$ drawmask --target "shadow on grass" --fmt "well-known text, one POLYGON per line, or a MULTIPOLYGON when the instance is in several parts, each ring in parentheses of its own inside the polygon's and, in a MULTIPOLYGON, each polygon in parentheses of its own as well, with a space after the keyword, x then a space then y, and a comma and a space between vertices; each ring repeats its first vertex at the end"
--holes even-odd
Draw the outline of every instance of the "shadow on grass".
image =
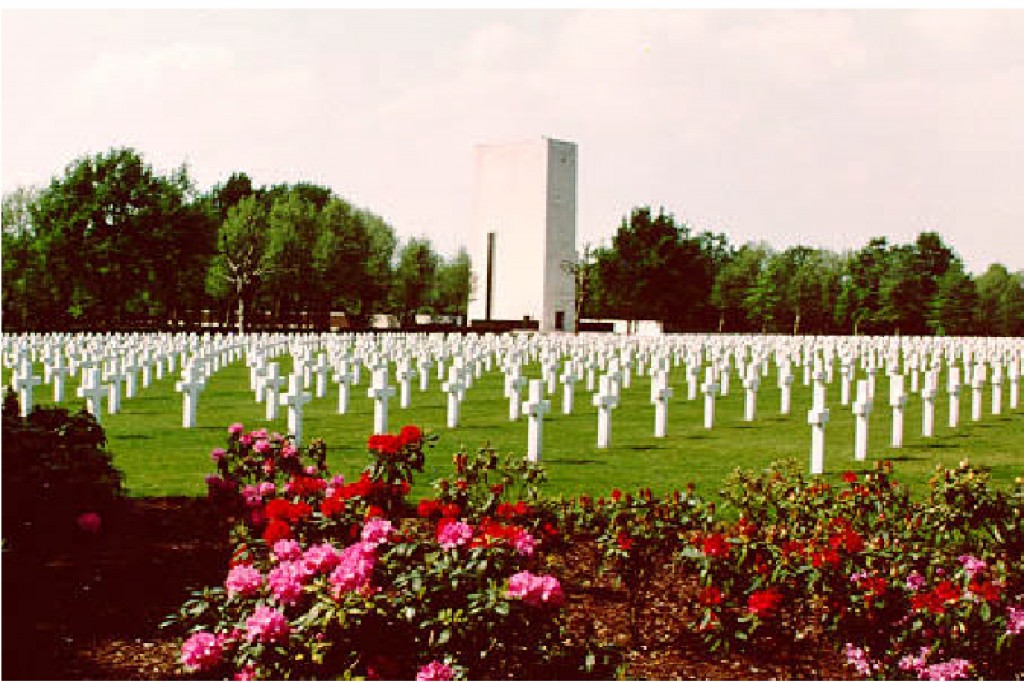
POLYGON ((555 463, 575 465, 580 465, 598 464, 603 463, 597 460, 583 459, 574 459, 551 457, 553 458, 544 458, 544 461, 555 463))

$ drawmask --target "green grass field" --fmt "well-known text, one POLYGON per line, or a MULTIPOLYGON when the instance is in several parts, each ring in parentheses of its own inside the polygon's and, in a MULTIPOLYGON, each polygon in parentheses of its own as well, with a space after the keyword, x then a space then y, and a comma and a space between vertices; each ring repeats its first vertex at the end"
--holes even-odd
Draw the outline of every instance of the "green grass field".
MULTIPOLYGON (((809 466, 810 429, 805 420, 811 397, 798 372, 793 387, 791 415, 780 416, 774 368, 763 381, 758 398, 758 420, 743 422, 743 389, 734 374, 730 394, 718 400, 715 429, 703 429, 703 397, 687 402, 684 372, 677 366, 670 376, 675 395, 669 406, 668 437, 653 438, 654 407, 649 403, 649 378, 634 377, 631 389, 623 389, 621 406, 614 411, 611 448, 596 449, 597 413, 582 382, 577 385, 575 414, 561 415, 561 389, 550 397, 552 410, 545 420, 543 461, 549 474, 548 494, 604 494, 615 486, 625 489, 648 486, 661 493, 694 482, 703 496, 715 495, 725 477, 736 468, 760 469, 776 459, 793 458, 803 467, 809 466)), ((233 422, 285 432, 286 410, 272 423, 265 422, 263 403, 256 403, 248 385, 248 368, 238 360, 211 377, 199 400, 196 429, 182 429, 182 396, 174 391, 177 372, 153 383, 131 400, 123 400, 120 414, 101 416, 115 464, 124 471, 131 496, 198 495, 205 493, 204 475, 214 470, 207 453, 225 443, 226 427, 233 422)), ((965 458, 990 468, 994 480, 1005 485, 1024 473, 1024 409, 1008 410, 1008 386, 1004 384, 1003 415, 990 415, 991 393, 986 388, 982 421, 970 421, 970 391, 961 394, 961 426, 954 431, 947 426, 948 397, 941 389, 936 407, 936 436, 925 440, 921 435, 921 400, 911 394, 905 417, 904 448, 890 449, 891 410, 887 405, 888 381, 880 374, 871 421, 868 462, 859 464, 853 459, 854 421, 850 407, 840 407, 839 378, 829 389, 825 463, 827 476, 870 468, 874 460, 893 460, 898 478, 920 493, 936 464, 953 465, 965 458)), ((390 405, 390 430, 394 432, 404 424, 416 424, 441 435, 436 447, 428 453, 426 473, 418 478, 413 495, 429 495, 429 483, 450 471, 451 456, 462 448, 471 451, 488 442, 500 452, 525 454, 527 421, 508 422, 508 401, 502 396, 503 376, 498 370, 487 373, 469 389, 457 430, 445 427, 446 400, 434 373, 427 392, 421 393, 415 380, 410 409, 399 409, 397 395, 390 405)), ((304 440, 322 436, 328 444, 331 469, 351 478, 369 461, 364 445, 373 425, 373 404, 366 394, 370 376, 364 369, 361 384, 352 388, 349 413, 337 415, 337 386, 331 382, 326 396, 305 406, 304 440)), ((67 383, 65 406, 76 410, 85 403, 75 397, 76 379, 67 383)), ((52 387, 43 384, 36 390, 36 403, 52 403, 52 387)), ((284 374, 290 371, 290 356, 276 357, 284 374)), ((530 378, 541 377, 536 364, 523 372, 530 378)), ((1 379, 6 386, 10 371, 5 368, 1 379)))

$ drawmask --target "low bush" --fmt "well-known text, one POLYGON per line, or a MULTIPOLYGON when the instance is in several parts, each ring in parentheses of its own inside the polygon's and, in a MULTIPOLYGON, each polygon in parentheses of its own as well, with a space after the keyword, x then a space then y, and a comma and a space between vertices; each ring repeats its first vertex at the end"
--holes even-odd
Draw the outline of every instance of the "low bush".
POLYGON ((1019 678, 1024 672, 1024 544, 1024 484, 1007 491, 992 488, 986 473, 968 465, 936 471, 928 499, 915 503, 884 462, 867 472, 847 472, 838 486, 802 475, 790 464, 776 464, 762 472, 735 472, 720 493, 728 510, 697 497, 692 487, 660 498, 648 489, 612 492, 607 498, 552 499, 540 494, 545 475, 541 466, 485 448, 474 454, 455 453, 452 474, 434 483, 435 496, 413 504, 407 499, 414 474, 422 471, 427 437, 414 427, 368 440, 372 463, 350 483, 326 470, 324 443, 315 441, 300 453, 285 436, 232 426, 227 447, 213 452, 220 473, 208 479, 211 499, 236 520, 234 557, 223 582, 186 603, 174 619, 190 631, 182 649, 182 665, 202 674, 247 677, 525 678, 606 675, 621 661, 621 642, 596 641, 594 631, 568 636, 566 603, 582 585, 565 584, 558 572, 575 546, 595 546, 600 566, 625 591, 633 648, 644 647, 642 618, 655 576, 669 567, 689 585, 689 602, 677 606, 711 650, 785 646, 833 646, 845 654, 853 675, 891 679, 1019 678))
POLYGON ((97 532, 124 493, 121 472, 113 466, 111 456, 104 448, 106 440, 103 430, 88 412, 70 413, 67 409, 37 406, 24 418, 20 417, 18 401, 9 390, 4 401, 2 420, 3 536, 6 546, 13 550, 59 546, 61 539, 73 534, 97 532))

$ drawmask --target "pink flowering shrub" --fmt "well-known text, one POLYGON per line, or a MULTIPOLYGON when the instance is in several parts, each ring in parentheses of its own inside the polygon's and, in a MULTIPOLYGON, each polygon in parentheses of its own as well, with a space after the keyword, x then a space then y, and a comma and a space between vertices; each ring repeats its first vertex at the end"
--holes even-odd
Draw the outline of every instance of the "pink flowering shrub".
POLYGON ((225 586, 229 598, 237 596, 242 597, 254 596, 259 590, 263 581, 263 577, 260 571, 247 564, 239 564, 231 568, 225 582, 225 586))
POLYGON ((368 444, 376 464, 351 481, 329 473, 322 459, 323 444, 312 445, 301 467, 290 463, 302 459, 285 437, 236 427, 230 429, 228 447, 214 457, 220 473, 210 488, 214 501, 242 519, 233 532, 236 548, 223 588, 209 588, 185 604, 176 620, 192 631, 182 648, 182 665, 214 675, 243 678, 341 677, 350 675, 441 680, 486 676, 560 676, 536 672, 554 661, 568 660, 562 641, 564 593, 558 577, 540 571, 548 535, 534 530, 533 507, 504 501, 500 490, 478 478, 475 487, 486 487, 494 517, 484 514, 487 508, 437 502, 438 514, 416 515, 403 499, 411 485, 408 475, 422 465, 420 449, 425 439, 419 430, 409 426, 396 436, 373 436, 368 444))
POLYGON ((222 638, 208 632, 197 632, 187 639, 182 646, 181 659, 182 664, 188 671, 203 671, 212 669, 220 664, 223 653, 222 638))

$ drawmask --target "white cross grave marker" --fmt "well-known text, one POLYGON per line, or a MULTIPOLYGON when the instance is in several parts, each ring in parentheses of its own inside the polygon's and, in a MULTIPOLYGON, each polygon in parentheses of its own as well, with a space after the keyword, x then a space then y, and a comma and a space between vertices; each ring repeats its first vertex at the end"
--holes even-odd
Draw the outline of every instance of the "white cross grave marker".
POLYGON ((598 424, 597 445, 598 449, 605 449, 609 447, 611 435, 611 410, 618 406, 619 400, 613 389, 613 377, 607 374, 600 377, 599 390, 597 394, 593 396, 593 403, 598 409, 598 424))
POLYGON ((524 409, 528 417, 528 433, 527 456, 528 460, 534 462, 539 461, 542 453, 543 416, 550 411, 550 401, 543 399, 543 382, 539 380, 531 380, 529 386, 529 400, 524 404, 524 409))

